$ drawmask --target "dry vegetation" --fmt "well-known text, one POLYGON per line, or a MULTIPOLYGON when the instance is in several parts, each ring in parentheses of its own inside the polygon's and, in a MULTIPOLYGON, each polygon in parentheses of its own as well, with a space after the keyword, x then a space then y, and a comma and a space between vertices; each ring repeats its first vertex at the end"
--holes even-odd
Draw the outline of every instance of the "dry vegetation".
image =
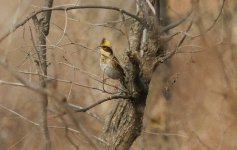
MULTIPOLYGON (((233 150, 237 149, 237 122, 236 118, 237 108, 237 46, 237 3, 233 0, 226 0, 223 9, 221 0, 199 0, 200 5, 195 7, 196 11, 181 25, 169 31, 169 34, 182 32, 168 42, 168 48, 173 49, 183 34, 187 34, 187 38, 172 58, 159 66, 154 73, 150 86, 144 120, 144 126, 142 135, 138 137, 131 149, 164 150, 198 150, 202 149, 213 150, 219 150, 224 149, 233 150), (192 19, 193 24, 188 34, 184 32, 192 19), (211 30, 206 30, 211 26, 211 30)), ((47 38, 48 50, 48 74, 57 80, 57 92, 65 95, 70 103, 81 106, 87 106, 111 95, 102 91, 102 83, 93 79, 102 80, 102 72, 99 68, 99 53, 95 50, 103 36, 111 40, 115 53, 120 61, 123 57, 123 50, 128 46, 127 35, 130 28, 130 21, 108 24, 103 23, 122 19, 120 13, 109 10, 91 9, 86 9, 69 11, 66 15, 63 11, 53 11, 50 32, 47 38)), ((1 66, 0 76, 0 149, 25 150, 42 149, 38 124, 39 116, 39 94, 24 87, 15 84, 20 82, 1 66)), ((8 36, 1 44, 0 53, 1 59, 6 59, 8 64, 20 73, 22 77, 33 83, 38 84, 37 68, 34 60, 36 56, 31 37, 30 30, 35 34, 33 23, 29 22, 8 36)), ((48 123, 52 145, 52 149, 62 150, 69 149, 75 149, 76 145, 81 149, 92 149, 92 147, 80 131, 76 130, 69 118, 61 119, 55 115, 55 105, 49 100, 48 123), (70 128, 65 130, 65 124, 70 128)), ((33 11, 43 6, 36 0, 9 1, 1 0, 0 38, 16 23, 28 16, 33 11)), ((113 100, 99 105, 85 113, 76 113, 75 117, 86 130, 93 141, 98 142, 102 129, 104 120, 111 107, 118 100, 113 100)), ((169 0, 168 7, 168 15, 171 21, 177 19, 186 14, 192 5, 193 0, 169 0)), ((85 1, 81 0, 80 4, 107 5, 116 6, 136 14, 135 0, 129 2, 121 1, 89 0, 85 1)), ((56 0, 54 6, 76 3, 77 0, 56 0)), ((117 89, 106 86, 107 90, 113 92, 117 89)), ((118 81, 108 80, 114 85, 118 85, 118 81)))

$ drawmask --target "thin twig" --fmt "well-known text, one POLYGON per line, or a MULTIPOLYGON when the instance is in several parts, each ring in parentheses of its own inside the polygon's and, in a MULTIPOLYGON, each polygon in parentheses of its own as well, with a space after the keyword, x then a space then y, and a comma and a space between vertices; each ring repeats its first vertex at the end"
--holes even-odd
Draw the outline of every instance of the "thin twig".
POLYGON ((222 3, 221 8, 217 16, 214 20, 212 24, 206 29, 206 31, 197 35, 192 36, 193 39, 198 37, 202 35, 203 34, 205 34, 211 30, 215 25, 219 19, 223 11, 225 2, 227 0, 223 0, 222 3))
POLYGON ((24 84, 15 82, 6 81, 0 80, 0 86, 1 84, 6 85, 10 85, 15 86, 26 87, 24 84))
POLYGON ((39 126, 39 124, 32 121, 18 113, 17 112, 10 109, 0 104, 0 107, 3 109, 8 111, 22 119, 34 125, 39 126))
POLYGON ((66 10, 64 11, 65 17, 65 23, 62 35, 59 39, 57 43, 55 44, 56 46, 60 44, 59 43, 63 40, 64 36, 66 33, 66 31, 68 23, 67 15, 67 11, 66 10))
POLYGON ((161 33, 167 32, 167 31, 176 27, 182 23, 187 20, 187 18, 191 15, 193 10, 190 10, 187 15, 183 17, 177 21, 166 26, 161 30, 161 33))
MULTIPOLYGON (((87 76, 96 81, 98 81, 98 82, 106 85, 120 90, 121 91, 125 91, 123 89, 116 87, 116 86, 109 83, 104 83, 103 79, 102 81, 98 79, 97 80, 97 76, 93 74, 83 70, 71 64, 66 63, 62 62, 59 62, 59 64, 62 64, 72 68, 81 72, 81 73, 85 73, 87 76)), ((116 94, 111 92, 106 91, 103 89, 104 92, 110 94, 116 94)))
POLYGON ((195 132, 191 130, 191 132, 195 137, 198 141, 199 142, 207 149, 210 150, 213 148, 210 147, 204 142, 202 140, 195 132))
MULTIPOLYGON (((46 75, 48 76, 35 72, 30 72, 22 71, 18 71, 19 73, 28 74, 40 76, 42 76, 48 79, 53 80, 60 82, 71 84, 75 84, 74 85, 82 87, 91 89, 103 92, 104 93, 105 93, 107 92, 102 89, 97 88, 97 87, 85 85, 75 82, 71 81, 72 80, 68 80, 52 77, 54 76, 46 75)), ((113 94, 115 93, 110 93, 110 92, 107 94, 113 94)), ((19 86, 21 86, 20 83, 19 86)), ((24 85, 25 84, 21 85, 24 86, 24 85)), ((11 84, 10 82, 9 85, 11 84)), ((13 82, 12 84, 14 84, 13 82)), ((17 82, 16 84, 18 84, 17 82)))
POLYGON ((29 82, 23 78, 22 78, 20 74, 19 76, 19 73, 15 71, 16 70, 11 67, 5 62, 1 59, 0 60, 0 65, 4 67, 7 71, 11 73, 14 77, 28 88, 32 90, 41 94, 46 94, 46 90, 45 92, 39 85, 32 84, 34 83, 29 82))
POLYGON ((17 145, 19 144, 29 136, 32 132, 29 131, 29 132, 22 137, 17 141, 9 147, 8 146, 7 150, 11 150, 13 148, 17 145))
MULTIPOLYGON (((165 55, 164 57, 158 58, 158 61, 156 62, 161 62, 162 63, 166 60, 170 58, 175 54, 176 54, 178 49, 182 44, 183 43, 187 36, 187 34, 184 34, 184 35, 180 41, 179 42, 175 49, 165 55)), ((191 22, 186 30, 187 33, 191 28, 192 26, 192 22, 191 22)))
MULTIPOLYGON (((14 115, 15 115, 27 122, 35 126, 38 126, 39 128, 40 124, 35 122, 31 120, 30 120, 24 116, 15 111, 4 106, 0 104, 0 107, 5 110, 8 111, 14 115)), ((68 128, 66 129, 72 132, 74 132, 80 134, 81 132, 77 130, 70 127, 63 126, 59 126, 49 125, 48 128, 53 128, 64 129, 68 128)), ((96 139, 101 142, 105 143, 106 142, 102 140, 102 139, 92 135, 92 137, 96 139)), ((16 146, 16 144, 17 144, 21 141, 18 141, 18 142, 10 147, 9 148, 16 146)), ((25 136, 20 140, 22 141, 25 136)))
POLYGON ((149 134, 155 135, 168 136, 177 136, 185 138, 189 138, 187 135, 175 133, 166 133, 160 132, 162 133, 148 131, 143 131, 144 133, 149 134))

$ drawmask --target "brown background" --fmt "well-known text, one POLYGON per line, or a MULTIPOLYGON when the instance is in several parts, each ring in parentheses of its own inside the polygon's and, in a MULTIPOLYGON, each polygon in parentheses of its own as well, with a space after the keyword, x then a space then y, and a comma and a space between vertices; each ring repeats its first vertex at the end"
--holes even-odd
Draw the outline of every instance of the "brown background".
MULTIPOLYGON (((154 75, 151 83, 144 120, 144 131, 131 148, 135 150, 144 148, 149 150, 164 149, 196 150, 205 149, 212 149, 219 150, 224 149, 233 150, 237 149, 237 122, 236 118, 237 106, 237 53, 236 49, 237 39, 237 5, 235 1, 227 0, 223 12, 213 28, 208 32, 204 31, 213 23, 219 12, 222 3, 218 0, 200 1, 200 20, 194 15, 185 23, 169 32, 173 33, 184 30, 192 18, 194 23, 187 39, 174 57, 170 61, 159 66, 154 75), (168 100, 163 97, 164 92, 171 95, 168 100), (192 37, 201 33, 203 36, 192 37)), ((48 44, 49 74, 58 78, 102 89, 102 84, 90 78, 81 71, 76 71, 61 63, 70 63, 84 71, 88 72, 98 79, 102 79, 102 73, 99 67, 99 55, 96 49, 102 38, 106 37, 111 41, 115 54, 122 63, 123 50, 127 47, 126 35, 129 30, 129 21, 116 24, 113 28, 101 26, 98 24, 122 19, 119 13, 108 10, 89 9, 91 10, 73 10, 68 12, 67 19, 66 34, 62 34, 65 26, 65 14, 62 10, 53 12, 48 44), (80 44, 85 46, 93 50, 84 49, 80 44), (54 45, 60 40, 56 48, 54 45), (71 42, 78 44, 67 44, 71 42)), ((21 150, 41 149, 39 127, 0 107, 0 149, 12 149, 21 150)), ((29 28, 34 32, 34 27, 31 21, 10 35, 10 36, 1 43, 0 52, 1 57, 18 70, 32 72, 36 72, 36 67, 32 56, 26 55, 34 52, 30 35, 29 28)), ((38 119, 38 105, 39 95, 22 87, 0 84, 0 105, 10 109, 37 123, 38 119)), ((0 0, 0 36, 10 30, 12 25, 23 19, 33 11, 39 9, 42 4, 37 0, 8 1, 0 0)), ((71 103, 86 106, 95 102, 109 95, 96 90, 66 83, 59 82, 57 90, 68 96, 71 103)), ((169 0, 168 11, 171 21, 179 18, 187 13, 192 3, 188 0, 169 0)), ((53 149, 61 150, 68 149, 74 149, 65 136, 65 130, 55 127, 51 127, 50 132, 53 149)), ((96 119, 83 113, 79 113, 75 116, 85 126, 89 133, 99 137, 102 129, 102 123, 96 119)), ((85 1, 81 0, 80 4, 109 5, 120 7, 135 14, 135 1, 89 0, 85 1)), ((103 120, 114 102, 110 101, 98 106, 90 111, 103 120)), ((82 149, 90 149, 90 146, 80 133, 68 132, 73 141, 82 149)), ((6 81, 17 82, 9 73, 0 67, 0 80, 6 81)), ((48 117, 50 126, 64 126, 50 111, 48 117)), ((75 4, 76 0, 57 0, 53 5, 75 4)), ((37 76, 26 74, 21 75, 30 81, 37 83, 37 76)), ((176 36, 169 44, 170 49, 174 48, 180 36, 176 36)), ((117 81, 109 81, 116 85, 117 81)), ((49 104, 49 110, 54 109, 49 104)))

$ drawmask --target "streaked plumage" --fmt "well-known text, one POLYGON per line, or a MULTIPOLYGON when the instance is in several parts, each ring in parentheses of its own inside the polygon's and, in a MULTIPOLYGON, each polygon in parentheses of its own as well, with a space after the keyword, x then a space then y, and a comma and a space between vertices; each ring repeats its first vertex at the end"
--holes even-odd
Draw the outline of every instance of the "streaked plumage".
POLYGON ((100 60, 100 64, 101 68, 104 73, 104 74, 113 79, 121 80, 125 80, 124 79, 125 76, 124 71, 120 64, 118 60, 114 55, 112 49, 112 47, 109 41, 104 38, 103 38, 99 47, 100 53, 101 55, 100 60))

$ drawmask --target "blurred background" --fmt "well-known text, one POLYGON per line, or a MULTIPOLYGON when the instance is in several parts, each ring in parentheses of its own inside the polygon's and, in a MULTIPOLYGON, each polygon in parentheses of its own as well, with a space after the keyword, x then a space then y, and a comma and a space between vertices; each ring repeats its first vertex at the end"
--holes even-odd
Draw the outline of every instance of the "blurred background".
MULTIPOLYGON (((200 1, 194 6, 194 0, 168 0, 165 6, 164 16, 165 24, 177 20, 183 16, 193 7, 196 9, 186 22, 171 30, 167 34, 181 33, 168 42, 168 49, 174 49, 183 34, 187 34, 187 39, 179 48, 177 54, 165 63, 159 65, 152 78, 144 119, 144 127, 142 135, 136 140, 131 149, 136 150, 189 150, 212 149, 219 150, 224 149, 237 150, 237 91, 237 1, 225 0, 223 8, 223 0, 212 0, 200 1), (192 20, 193 22, 191 30, 187 33, 183 33, 192 20)), ((99 64, 99 54, 96 48, 104 36, 111 41, 116 57, 122 62, 124 49, 128 47, 127 36, 132 19, 127 17, 122 22, 122 16, 117 12, 109 10, 93 9, 82 9, 65 12, 61 11, 53 11, 49 36, 47 38, 47 44, 48 70, 49 76, 59 79, 57 90, 66 96, 70 103, 84 107, 110 95, 102 91, 103 84, 97 81, 103 79, 99 64)), ((35 125, 39 119, 39 95, 21 86, 13 85, 8 83, 19 83, 16 79, 0 66, 0 149, 26 150, 37 149, 42 149, 40 138, 39 126, 35 125)), ((33 48, 30 29, 35 37, 34 24, 30 21, 2 41, 0 49, 0 55, 26 79, 36 84, 38 83, 36 64, 33 60, 37 57, 33 48)), ((10 1, 0 0, 0 37, 13 28, 12 26, 22 20, 32 12, 42 7, 41 1, 35 0, 26 0, 10 1)), ((52 143, 52 149, 62 150, 69 149, 75 149, 72 142, 81 149, 91 149, 90 145, 79 132, 71 130, 67 131, 63 128, 65 124, 58 119, 53 112, 54 107, 49 104, 49 111, 48 118, 52 143)), ((115 101, 109 101, 89 110, 90 114, 78 112, 75 116, 91 135, 95 136, 95 140, 99 140, 105 118, 115 101)), ((58 0, 54 2, 54 6, 69 4, 88 5, 108 5, 119 7, 132 13, 136 14, 136 1, 90 0, 58 0)), ((114 92, 116 89, 106 86, 106 90, 114 92)), ((117 85, 117 81, 109 80, 110 84, 117 85)))

